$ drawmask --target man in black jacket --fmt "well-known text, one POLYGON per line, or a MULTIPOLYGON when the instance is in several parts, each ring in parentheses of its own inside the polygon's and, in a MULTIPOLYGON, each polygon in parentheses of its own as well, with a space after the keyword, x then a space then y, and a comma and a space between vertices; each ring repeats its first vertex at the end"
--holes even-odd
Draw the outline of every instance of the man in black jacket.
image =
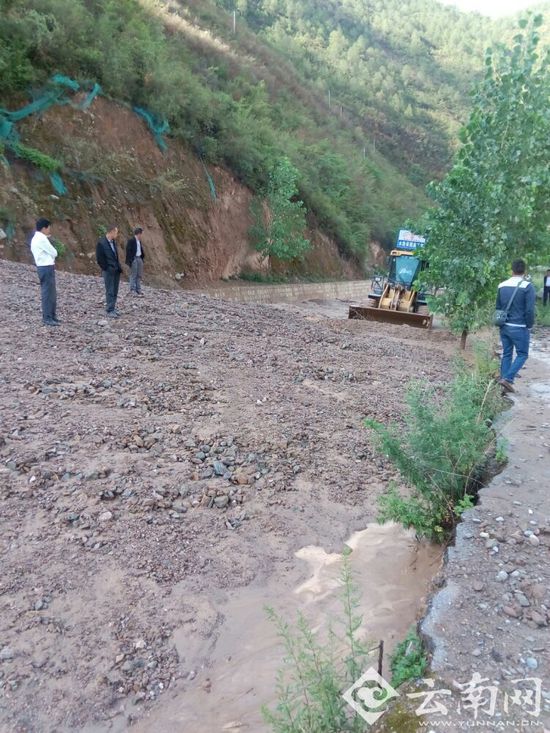
POLYGON ((503 389, 509 392, 515 392, 513 384, 516 376, 527 360, 529 352, 530 330, 534 326, 536 293, 534 286, 525 276, 526 268, 524 260, 515 260, 512 264, 513 276, 499 284, 496 304, 496 308, 500 310, 508 309, 506 324, 500 328, 500 334, 503 350, 500 373, 501 377, 499 382, 503 389), (514 348, 516 353, 513 360, 514 348))
POLYGON ((96 259, 102 271, 105 286, 106 298, 106 309, 108 317, 116 318, 120 315, 116 308, 116 302, 118 293, 120 276, 122 269, 119 261, 116 243, 116 238, 118 234, 118 230, 117 226, 111 226, 107 231, 105 236, 98 241, 96 248, 96 259))
POLYGON ((141 235, 144 230, 140 227, 134 228, 134 236, 127 241, 126 248, 126 265, 131 269, 130 280, 130 292, 141 295, 141 281, 143 273, 144 252, 141 240, 141 235))

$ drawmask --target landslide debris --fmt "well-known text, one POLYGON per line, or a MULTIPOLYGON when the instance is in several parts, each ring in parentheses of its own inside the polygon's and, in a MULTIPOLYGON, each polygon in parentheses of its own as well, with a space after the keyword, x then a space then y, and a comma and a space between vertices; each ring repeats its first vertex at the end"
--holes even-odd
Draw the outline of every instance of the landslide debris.
POLYGON ((207 603, 217 594, 284 571, 295 550, 309 542, 339 549, 350 530, 362 528, 376 516, 376 498, 396 473, 369 445, 361 420, 367 416, 386 421, 400 421, 404 386, 411 377, 425 377, 436 383, 448 380, 454 341, 442 333, 325 318, 313 320, 296 309, 230 303, 191 293, 146 289, 143 299, 132 299, 121 283, 121 319, 107 322, 102 309, 102 282, 97 278, 58 273, 60 329, 41 327, 38 285, 34 267, 0 261, 0 342, 2 354, 0 401, 0 724, 8 730, 42 731, 76 730, 94 722, 100 731, 123 707, 129 725, 167 691, 194 677, 191 652, 177 652, 173 629, 185 627, 189 644, 212 637, 221 623, 207 603))

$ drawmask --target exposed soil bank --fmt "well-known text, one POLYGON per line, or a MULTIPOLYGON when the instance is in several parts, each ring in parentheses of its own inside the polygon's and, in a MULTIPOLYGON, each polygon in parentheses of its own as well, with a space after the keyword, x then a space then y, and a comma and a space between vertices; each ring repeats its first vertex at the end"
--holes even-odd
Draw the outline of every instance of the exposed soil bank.
MULTIPOLYGON (((550 348, 546 331, 540 331, 531 356, 516 385, 517 393, 513 398, 513 406, 500 420, 499 431, 507 445, 508 465, 480 492, 478 505, 464 515, 464 521, 459 525, 455 545, 448 550, 448 561, 444 570, 445 586, 433 599, 431 610, 423 625, 423 630, 433 641, 432 671, 443 682, 439 687, 452 687, 453 680, 466 683, 476 671, 486 680, 485 685, 498 687, 497 712, 492 716, 479 712, 480 720, 499 722, 509 730, 521 730, 520 720, 541 728, 550 724, 550 644, 548 630, 550 618, 550 508, 549 474, 550 452, 550 348), (518 687, 515 681, 521 678, 540 678, 542 689, 540 715, 533 715, 534 707, 525 700, 504 710, 505 694, 518 687)), ((446 718, 446 730, 460 730, 474 721, 472 711, 456 712, 456 705, 448 704, 455 712, 446 718)), ((433 715, 429 722, 436 726, 442 717, 433 715)), ((535 682, 526 685, 534 691, 535 682)))
MULTIPOLYGON (((67 246, 67 254, 58 263, 58 268, 75 273, 96 274, 95 244, 106 225, 117 224, 120 231, 119 244, 124 245, 136 225, 143 226, 147 282, 159 286, 179 287, 182 272, 186 283, 204 283, 235 276, 243 271, 260 272, 268 269, 268 264, 250 244, 252 192, 223 167, 210 166, 207 172, 200 159, 180 142, 171 139, 165 154, 158 148, 144 121, 130 109, 99 96, 88 110, 79 110, 69 106, 53 107, 40 116, 27 118, 18 127, 23 142, 64 161, 64 181, 68 191, 66 195, 56 196, 47 175, 17 159, 9 167, 0 164, 0 228, 14 231, 13 237, 0 240, 0 258, 28 263, 32 260, 26 243, 38 217, 45 216, 53 221, 53 235, 67 246), (215 199, 211 192, 207 176, 211 176, 215 189, 215 199)), ((335 241, 326 236, 311 217, 307 235, 313 245, 302 263, 292 263, 291 272, 296 275, 313 274, 325 277, 348 279, 362 276, 360 264, 342 256, 335 241)), ((365 254, 365 265, 383 264, 386 257, 381 246, 373 240, 365 254)))

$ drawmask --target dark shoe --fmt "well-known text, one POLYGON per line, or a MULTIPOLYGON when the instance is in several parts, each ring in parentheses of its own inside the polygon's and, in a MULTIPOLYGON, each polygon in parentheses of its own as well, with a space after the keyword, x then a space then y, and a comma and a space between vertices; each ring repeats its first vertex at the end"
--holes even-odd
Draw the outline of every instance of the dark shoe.
POLYGON ((60 325, 61 323, 61 321, 59 319, 55 318, 51 319, 54 321, 56 325, 60 325))
POLYGON ((109 311, 111 312, 107 312, 107 317, 110 318, 118 318, 119 316, 119 314, 115 311, 109 311))
POLYGON ((515 389, 512 383, 502 378, 498 380, 498 383, 502 386, 504 390, 511 393, 515 393, 515 389))
POLYGON ((49 326, 53 326, 55 327, 60 325, 59 321, 53 320, 54 319, 50 319, 43 321, 43 325, 49 326))

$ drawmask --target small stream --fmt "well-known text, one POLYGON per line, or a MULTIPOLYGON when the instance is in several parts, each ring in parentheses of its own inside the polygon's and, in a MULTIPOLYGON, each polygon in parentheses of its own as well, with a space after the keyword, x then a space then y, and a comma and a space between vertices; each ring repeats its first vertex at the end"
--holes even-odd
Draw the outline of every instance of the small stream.
MULTIPOLYGON (((342 615, 340 574, 343 560, 342 553, 327 553, 322 547, 306 546, 296 553, 296 568, 304 580, 285 588, 276 580, 264 587, 251 585, 236 592, 218 608, 225 620, 219 629, 216 644, 204 640, 205 649, 195 648, 198 676, 171 700, 165 695, 161 706, 151 711, 151 718, 143 720, 135 726, 136 733, 150 733, 167 730, 173 733, 214 733, 219 731, 265 733, 271 729, 262 721, 261 705, 273 706, 276 701, 277 672, 283 665, 283 652, 273 625, 266 615, 265 607, 270 606, 287 622, 294 623, 298 612, 303 612, 312 629, 322 638, 330 623, 334 624, 342 615)), ((416 541, 413 533, 394 523, 380 525, 373 523, 364 530, 353 534, 345 543, 352 552, 348 555, 354 580, 361 595, 360 613, 364 619, 359 634, 374 647, 383 639, 385 650, 384 664, 386 672, 392 651, 423 613, 431 581, 441 566, 443 547, 416 541)), ((174 641, 181 656, 188 658, 190 653, 188 634, 184 627, 174 633, 174 641)))

